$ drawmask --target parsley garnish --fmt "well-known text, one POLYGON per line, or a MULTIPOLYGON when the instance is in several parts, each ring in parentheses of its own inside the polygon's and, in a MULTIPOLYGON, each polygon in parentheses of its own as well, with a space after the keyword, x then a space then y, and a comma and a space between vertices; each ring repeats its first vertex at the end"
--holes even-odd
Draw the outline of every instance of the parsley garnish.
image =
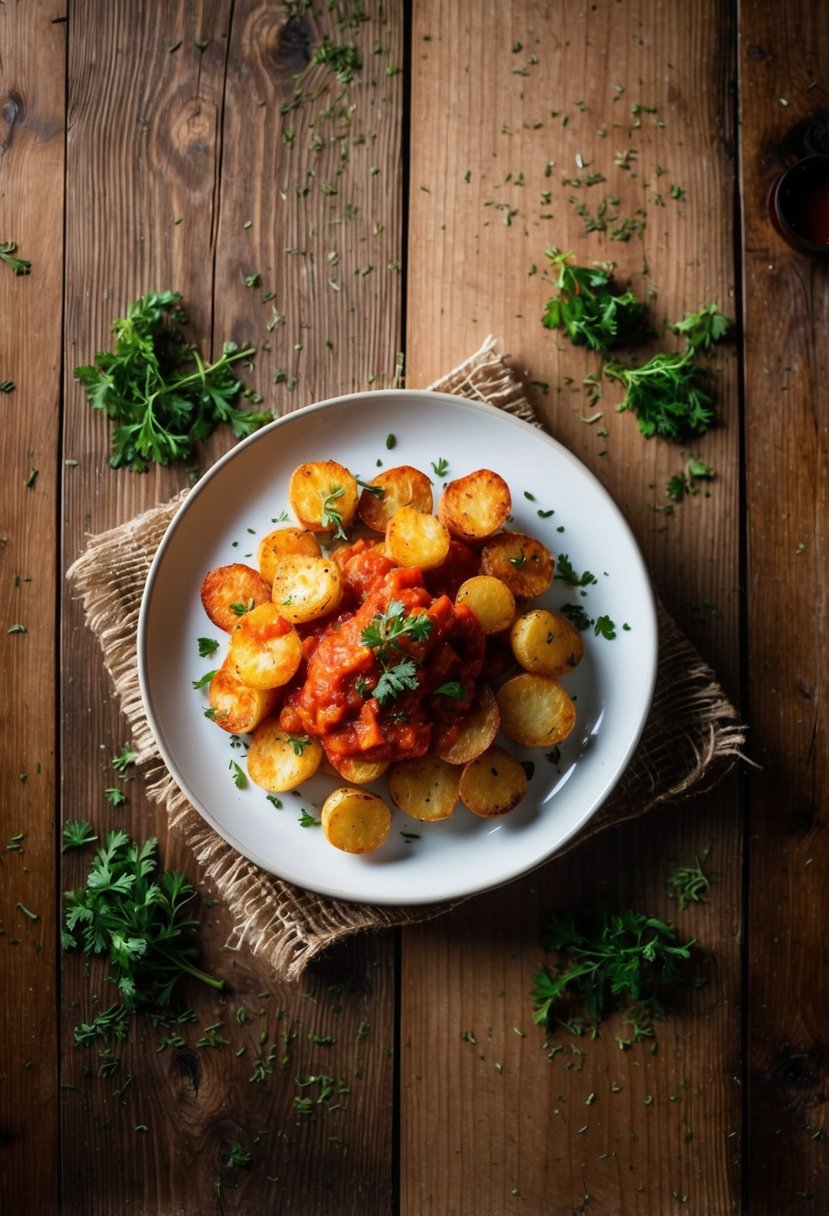
POLYGON ((229 605, 231 611, 238 616, 241 616, 251 611, 255 606, 255 599, 252 597, 244 602, 239 601, 233 602, 229 605))
POLYGON ((605 615, 600 615, 596 620, 594 624, 594 632, 596 636, 601 636, 608 640, 613 640, 617 637, 615 624, 609 616, 605 615))
POLYGON ((576 572, 567 554, 559 554, 556 559, 555 578, 561 580, 569 587, 584 587, 597 583, 597 579, 589 570, 585 570, 581 575, 576 572))
POLYGON ((620 293, 612 289, 612 268, 598 266, 586 267, 570 264, 569 260, 573 255, 551 247, 545 251, 553 269, 558 271, 557 285, 558 295, 547 302, 541 323, 548 329, 562 329, 574 344, 587 346, 606 356, 612 348, 638 343, 644 337, 646 306, 630 291, 620 293))
POLYGON ((288 741, 292 747, 296 756, 301 756, 306 748, 311 744, 311 740, 309 736, 296 736, 288 735, 288 741))
POLYGON ((116 771, 123 775, 129 767, 133 766, 139 753, 127 746, 124 746, 120 754, 112 758, 111 764, 116 771))
POLYGON ((90 823, 84 820, 69 819, 65 823, 63 829, 63 853, 74 848, 82 847, 98 839, 90 823))
POLYGON ((305 808, 301 808, 300 816, 298 821, 300 826, 305 828, 320 825, 320 821, 308 812, 305 808))
POLYGON ((457 681, 450 681, 442 684, 435 689, 435 693, 457 699, 464 699, 466 695, 466 690, 463 684, 457 681))
POLYGON ((631 910, 608 914, 601 906, 578 919, 570 912, 549 918, 540 942, 545 950, 561 955, 553 965, 545 965, 534 977, 532 1000, 535 1008, 534 1021, 547 1027, 582 1025, 585 1017, 596 1036, 603 1019, 614 1009, 626 1010, 641 1034, 652 1033, 651 1021, 665 1016, 665 990, 683 978, 681 965, 689 959, 693 940, 681 945, 673 928, 661 920, 631 910))
POLYGON ((695 357, 699 351, 709 352, 714 342, 722 339, 728 331, 731 322, 712 304, 696 313, 690 313, 672 328, 685 337, 686 347, 682 353, 659 352, 641 367, 628 367, 612 362, 605 364, 605 372, 609 378, 618 380, 626 390, 625 398, 618 408, 622 411, 630 409, 636 416, 640 432, 646 437, 658 436, 680 443, 705 434, 714 422, 713 398, 701 383, 702 369, 695 357))
POLYGON ((590 628, 592 621, 581 604, 566 604, 561 606, 560 610, 561 614, 567 618, 579 631, 583 632, 590 628))
POLYGON ((406 614, 404 604, 397 600, 391 600, 383 613, 376 613, 361 634, 361 640, 364 645, 376 651, 381 662, 391 648, 400 649, 399 642, 406 635, 416 642, 424 641, 430 636, 433 627, 431 619, 424 613, 406 614))
POLYGON ((449 470, 449 463, 446 459, 441 457, 436 461, 431 462, 431 466, 436 477, 441 478, 445 477, 449 470))
POLYGON ((231 773, 234 784, 237 789, 241 790, 247 788, 247 778, 244 771, 238 762, 231 760, 228 766, 231 773))
POLYGON ((696 856, 692 865, 679 867, 668 877, 667 884, 669 897, 676 900, 679 911, 683 911, 692 903, 701 903, 706 902, 710 884, 710 880, 703 870, 700 858, 696 856))
POLYGON ((198 638, 198 651, 199 657, 211 657, 219 648, 220 643, 215 639, 204 637, 198 638))
POLYGON ((347 540, 348 538, 344 528, 341 513, 332 505, 346 493, 343 486, 330 486, 328 492, 320 491, 320 495, 322 499, 321 518, 322 527, 333 529, 335 538, 347 540))
POLYGON ((221 423, 228 423, 237 438, 248 435, 273 417, 270 412, 258 413, 242 410, 235 403, 245 389, 233 371, 233 364, 254 354, 253 346, 241 349, 231 342, 225 343, 220 358, 205 365, 195 344, 187 341, 177 325, 186 321, 178 291, 151 292, 130 304, 127 315, 114 321, 115 351, 97 351, 93 365, 75 368, 75 378, 80 382, 92 407, 103 412, 114 424, 110 465, 144 473, 152 462, 163 465, 190 457, 195 442, 207 438, 221 423))
POLYGON ((0 259, 8 264, 16 276, 24 276, 29 274, 31 269, 31 261, 13 256, 16 252, 17 246, 13 240, 0 243, 0 259))
POLYGON ((197 679, 192 681, 192 685, 195 690, 200 690, 211 682, 216 673, 217 669, 212 669, 197 679))
POLYGON ((418 683, 416 674, 417 670, 414 660, 406 659, 392 667, 384 669, 373 691, 374 698, 383 706, 395 699, 406 689, 412 690, 418 688, 418 683))
POLYGON ((96 851, 85 886, 65 894, 63 945, 65 949, 81 947, 86 954, 108 956, 111 970, 110 976, 125 1007, 169 1005, 180 977, 187 973, 218 989, 223 982, 205 974, 195 966, 196 949, 189 941, 198 922, 184 915, 184 907, 196 894, 181 872, 157 872, 155 837, 139 844, 121 829, 107 833, 105 844, 96 851))

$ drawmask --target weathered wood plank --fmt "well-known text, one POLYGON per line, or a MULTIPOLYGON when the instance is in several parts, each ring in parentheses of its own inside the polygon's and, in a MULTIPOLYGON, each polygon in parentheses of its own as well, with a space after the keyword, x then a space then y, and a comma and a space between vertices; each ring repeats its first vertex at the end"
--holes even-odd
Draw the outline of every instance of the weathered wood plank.
POLYGON ((5 382, 2 398, 4 475, 0 492, 0 583, 0 675, 4 689, 0 717, 0 983, 6 1015, 0 1049, 0 1208, 43 1212, 56 1210, 58 1178, 56 1091, 57 1065, 55 958, 56 923, 55 800, 56 765, 55 712, 56 640, 54 525, 59 496, 60 347, 61 335, 65 23, 61 4, 48 1, 0 9, 0 242, 17 242, 17 256, 31 261, 31 273, 15 277, 7 263, 0 264, 0 381, 5 382))
MULTIPOLYGON (((669 511, 665 485, 689 452, 639 435, 633 417, 615 412, 620 395, 608 380, 583 382, 598 372, 600 361, 540 327, 540 315, 552 291, 543 253, 548 245, 574 251, 578 263, 612 260, 642 298, 651 293, 658 349, 666 347, 663 324, 714 300, 733 315, 731 42, 734 21, 728 4, 699 4, 666 20, 659 5, 639 4, 476 6, 474 21, 464 7, 422 3, 414 9, 407 372, 410 384, 426 383, 476 348, 486 333, 496 334, 553 430, 609 487, 635 529, 659 590, 736 697, 738 689, 739 431, 735 355, 727 349, 717 356, 716 398, 723 425, 694 447, 718 472, 712 490, 669 511), (603 204, 618 220, 603 231, 587 231, 603 204)), ((533 1211, 666 1212, 686 1201, 699 1210, 730 1211, 739 1192, 739 999, 740 828, 735 785, 690 807, 663 812, 590 843, 560 863, 403 937, 403 1124, 401 1197, 404 1212, 511 1211, 519 1194, 533 1211), (659 1055, 651 1056, 647 1042, 620 1053, 611 1031, 597 1042, 565 1038, 549 1063, 531 1024, 530 979, 541 960, 537 940, 541 915, 597 894, 676 921, 679 932, 702 942, 708 985, 658 1032, 659 1055), (706 852, 715 883, 710 906, 680 916, 664 890, 670 869, 706 852), (444 1135, 437 1145, 431 1118, 439 1108, 444 1135)))
POLYGON ((775 12, 759 2, 741 4, 740 86, 743 109, 743 208, 745 251, 746 474, 748 546, 749 707, 756 752, 763 765, 752 784, 749 922, 749 1073, 747 1098, 751 1211, 770 1213, 823 1203, 827 1188, 825 1095, 829 1078, 826 1044, 829 1032, 825 956, 825 908, 829 854, 825 831, 829 762, 825 733, 820 730, 819 710, 828 686, 824 643, 827 623, 827 406, 829 286, 826 261, 798 255, 779 238, 768 217, 767 194, 784 161, 787 137, 795 125, 829 109, 829 30, 819 11, 801 2, 775 12))
MULTIPOLYGON (((400 338, 399 275, 360 273, 347 256, 364 240, 371 259, 400 257, 399 92, 391 71, 403 32, 400 13, 343 26, 338 13, 289 17, 279 6, 261 4, 139 5, 75 5, 70 72, 68 331, 67 375, 106 341, 109 322, 143 291, 173 286, 184 294, 195 336, 208 354, 232 337, 262 346, 248 381, 270 407, 291 408, 301 392, 324 395, 391 379, 400 338), (357 45, 362 66, 346 89, 331 69, 302 76, 319 95, 282 114, 279 107, 294 96, 294 77, 319 45, 357 45), (328 328, 329 232, 354 221, 342 249, 344 308, 333 333, 328 328), (284 188, 320 169, 339 196, 319 189, 301 195, 284 188), (313 259, 285 252, 307 236, 313 259), (311 146, 318 123, 323 125, 322 147, 311 146), (286 322, 270 325, 277 304, 286 322), (256 272, 261 280, 255 289, 244 282, 256 272)), ((67 1213, 242 1210, 274 1206, 282 1210, 386 1211, 390 1202, 392 1150, 393 941, 387 936, 344 946, 313 968, 302 985, 279 985, 257 960, 224 951, 229 915, 201 891, 205 967, 227 980, 225 996, 187 988, 197 1022, 159 1030, 134 1026, 127 1044, 113 1046, 119 1065, 114 1075, 97 1076, 98 1052, 71 1050, 72 1028, 109 1000, 100 970, 86 978, 76 957, 64 962, 66 1082, 64 1172, 67 1213)), ((82 627, 78 604, 66 602, 65 815, 91 817, 100 830, 121 822, 137 834, 159 833, 164 864, 196 876, 189 854, 143 797, 140 780, 123 782, 129 802, 115 813, 105 805, 104 788, 121 784, 110 764, 125 742, 123 723, 111 703, 96 643, 82 627)), ((138 476, 106 469, 107 428, 70 383, 66 451, 80 462, 67 486, 65 560, 79 553, 85 537, 171 494, 187 481, 182 468, 138 476)), ((81 882, 86 858, 70 855, 63 885, 81 882)), ((201 469, 231 444, 224 434, 199 453, 201 469)))

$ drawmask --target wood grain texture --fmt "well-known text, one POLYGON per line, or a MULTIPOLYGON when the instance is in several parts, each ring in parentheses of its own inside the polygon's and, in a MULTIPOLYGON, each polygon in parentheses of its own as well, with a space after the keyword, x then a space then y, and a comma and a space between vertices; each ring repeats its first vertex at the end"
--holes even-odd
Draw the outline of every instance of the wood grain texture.
POLYGON ((748 537, 749 706, 762 770, 753 781, 750 860, 749 1011, 749 1200, 752 1212, 793 1211, 825 1203, 828 1000, 824 914, 829 886, 829 849, 825 834, 829 755, 819 712, 827 690, 826 636, 827 488, 827 326, 829 322, 829 266, 791 251, 772 228, 767 203, 769 188, 789 155, 788 140, 793 127, 828 109, 829 30, 824 17, 807 5, 798 3, 775 15, 763 4, 745 3, 741 9, 740 84, 744 110, 743 162, 745 247, 746 480, 748 537))
MULTIPOLYGON (((574 252, 577 263, 612 260, 621 279, 651 301, 658 339, 649 350, 665 349, 664 323, 713 300, 734 314, 736 272, 732 247, 733 145, 730 42, 734 17, 726 4, 691 5, 667 20, 659 4, 533 4, 461 6, 422 3, 413 10, 407 371, 410 383, 426 383, 494 332, 553 431, 609 487, 637 533, 657 587, 735 697, 739 690, 739 424, 735 352, 725 348, 716 359, 716 396, 722 425, 696 445, 718 472, 713 491, 668 512, 665 485, 689 454, 665 442, 644 440, 606 378, 592 400, 583 379, 600 371, 599 360, 542 328, 539 317, 552 290, 544 252, 549 245, 574 252), (625 241, 585 226, 609 195, 609 211, 643 229, 625 241)), ((403 1085, 402 1212, 507 1213, 517 1205, 557 1216, 586 1209, 604 1214, 734 1210, 740 1193, 739 986, 741 824, 736 781, 719 793, 595 839, 561 862, 453 913, 449 923, 405 932, 403 952, 403 1085), (597 894, 674 920, 702 943, 707 984, 659 1034, 657 1056, 643 1043, 621 1053, 612 1028, 598 1041, 557 1037, 549 1048, 531 1020, 530 979, 543 960, 537 942, 543 914, 587 902, 597 894), (664 889, 669 872, 698 853, 716 870, 716 897, 702 914, 678 916, 664 889), (434 1111, 445 1131, 436 1148, 434 1111), (431 1004, 417 998, 424 991, 440 994, 431 1004)))
MULTIPOLYGON (((65 562, 81 551, 87 531, 98 531, 169 495, 187 482, 182 466, 141 476, 105 467, 109 430, 72 383, 73 368, 107 343, 110 322, 145 290, 173 287, 184 295, 193 335, 207 357, 233 337, 260 348, 247 381, 269 407, 290 408, 301 391, 321 396, 393 377, 400 336, 400 275, 385 265, 400 257, 399 83, 390 68, 402 41, 400 13, 350 25, 335 11, 291 19, 280 5, 215 3, 171 5, 86 3, 73 6, 69 88, 66 449, 79 463, 66 482, 65 562), (354 40, 364 67, 346 85, 329 69, 308 67, 317 47, 354 40), (334 274, 344 278, 340 321, 327 304, 334 274), (300 108, 280 110, 294 95, 296 73, 309 93, 300 108), (320 188, 298 194, 293 182, 313 182, 319 171, 320 188), (328 248, 342 250, 341 266, 328 262, 328 248), (357 272, 364 256, 379 272, 357 272), (255 271, 261 277, 256 289, 244 283, 255 271), (292 252, 306 240, 312 257, 292 252)), ((263 963, 223 949, 231 928, 227 913, 202 886, 204 966, 227 982, 224 995, 187 986, 195 1022, 155 1029, 138 1019, 125 1045, 114 1044, 117 1067, 97 1050, 72 1048, 73 1028, 112 1001, 101 967, 86 974, 78 957, 64 959, 64 1209, 67 1213, 255 1211, 363 1213, 388 1210, 392 1185, 393 937, 348 943, 312 968, 302 985, 278 985, 263 963)), ((198 878, 191 857, 145 798, 139 772, 120 778, 111 763, 126 741, 94 640, 82 626, 79 604, 64 602, 64 816, 91 818, 100 832, 123 822, 136 836, 158 833, 163 864, 198 878), (113 811, 104 792, 114 786, 127 794, 127 804, 113 811)), ((64 887, 82 883, 89 856, 70 855, 65 859, 64 887)), ((217 434, 197 455, 203 469, 232 444, 230 434, 217 434)))
POLYGON ((15 386, 2 396, 4 474, 0 491, 0 676, 4 692, 0 709, 0 988, 8 1014, 0 1041, 0 1209, 51 1212, 57 1200, 57 1065, 55 957, 56 943, 55 787, 56 779, 55 711, 56 637, 54 532, 59 490, 60 336, 61 318, 65 28, 60 4, 43 2, 0 9, 0 241, 16 241, 19 256, 32 262, 30 275, 14 276, 8 264, 0 264, 0 379, 15 386))

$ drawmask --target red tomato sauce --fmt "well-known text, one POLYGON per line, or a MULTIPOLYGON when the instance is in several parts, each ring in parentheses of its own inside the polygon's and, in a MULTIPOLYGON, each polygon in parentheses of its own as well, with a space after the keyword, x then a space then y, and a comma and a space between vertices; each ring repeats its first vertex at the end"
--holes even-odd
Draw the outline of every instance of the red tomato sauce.
POLYGON ((484 660, 485 638, 476 616, 464 606, 455 606, 447 595, 430 593, 420 570, 397 567, 380 553, 358 543, 342 561, 344 599, 336 618, 304 636, 304 664, 289 689, 279 718, 282 729, 291 734, 309 734, 319 739, 331 761, 355 757, 371 762, 421 757, 429 750, 434 730, 450 728, 471 705, 484 660), (404 634, 395 645, 381 652, 363 642, 364 631, 394 603, 402 604, 405 617, 426 614, 432 627, 420 642, 404 634), (407 660, 414 664, 413 687, 379 699, 372 694, 385 670, 407 660), (437 691, 448 684, 450 692, 437 691))

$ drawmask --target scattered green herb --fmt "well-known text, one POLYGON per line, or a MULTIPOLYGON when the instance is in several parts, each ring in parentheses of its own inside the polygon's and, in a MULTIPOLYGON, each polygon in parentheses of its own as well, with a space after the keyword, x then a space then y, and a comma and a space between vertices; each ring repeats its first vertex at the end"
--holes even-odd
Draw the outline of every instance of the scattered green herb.
POLYGON ((82 847, 99 839, 88 821, 76 819, 71 819, 64 822, 63 833, 63 853, 74 848, 82 847))
POLYGON ((199 657, 209 657, 216 653, 219 649, 220 644, 218 640, 204 637, 198 638, 198 651, 199 657))
POLYGON ((347 540, 348 538, 344 528, 341 513, 335 508, 334 503, 345 495, 344 487, 335 485, 328 488, 328 492, 320 490, 320 495, 322 499, 321 518, 322 527, 332 529, 335 538, 347 540))
POLYGON ((692 903, 703 903, 707 901, 707 896, 710 889, 710 881, 703 869, 701 859, 696 855, 691 865, 678 867, 668 878, 667 883, 669 897, 676 900, 679 911, 683 911, 692 903))
POLYGON ((181 872, 157 872, 156 839, 151 837, 142 843, 135 842, 123 829, 108 832, 104 845, 97 849, 84 887, 66 893, 64 901, 64 925, 62 944, 64 949, 80 948, 88 955, 106 955, 110 964, 110 977, 127 1009, 169 1005, 180 978, 187 973, 219 990, 223 983, 196 967, 197 951, 191 940, 198 923, 183 912, 196 893, 181 872))
POLYGON ((178 325, 187 321, 178 291, 152 292, 130 304, 126 317, 114 321, 115 351, 97 351, 93 365, 77 367, 74 372, 93 408, 102 411, 114 424, 110 465, 144 473, 152 462, 163 465, 190 457, 195 443, 208 437, 221 423, 228 423, 237 438, 248 435, 272 418, 271 414, 242 410, 234 404, 245 389, 233 370, 233 364, 254 354, 255 349, 225 342, 220 359, 206 365, 195 344, 187 341, 178 325))
POLYGON ((532 995, 535 1022, 552 1028, 588 1022, 596 1036, 603 1021, 615 1008, 627 1011, 643 1026, 665 1017, 670 987, 685 981, 683 965, 689 958, 694 941, 680 943, 673 928, 661 920, 630 910, 610 914, 601 904, 581 915, 565 913, 549 917, 540 941, 545 951, 558 954, 557 962, 546 965, 535 974, 532 995))
POLYGON ((646 306, 630 291, 620 292, 612 286, 612 268, 605 266, 586 267, 570 264, 573 254, 550 247, 544 251, 553 268, 559 272, 556 282, 558 295, 548 300, 541 322, 547 329, 562 329, 574 344, 588 346, 603 355, 620 346, 633 345, 641 341, 645 333, 646 306))
POLYGON ((17 276, 24 276, 29 274, 31 269, 31 262, 25 259, 19 258, 14 256, 17 250, 17 244, 13 241, 0 242, 0 259, 10 266, 13 272, 17 276))

